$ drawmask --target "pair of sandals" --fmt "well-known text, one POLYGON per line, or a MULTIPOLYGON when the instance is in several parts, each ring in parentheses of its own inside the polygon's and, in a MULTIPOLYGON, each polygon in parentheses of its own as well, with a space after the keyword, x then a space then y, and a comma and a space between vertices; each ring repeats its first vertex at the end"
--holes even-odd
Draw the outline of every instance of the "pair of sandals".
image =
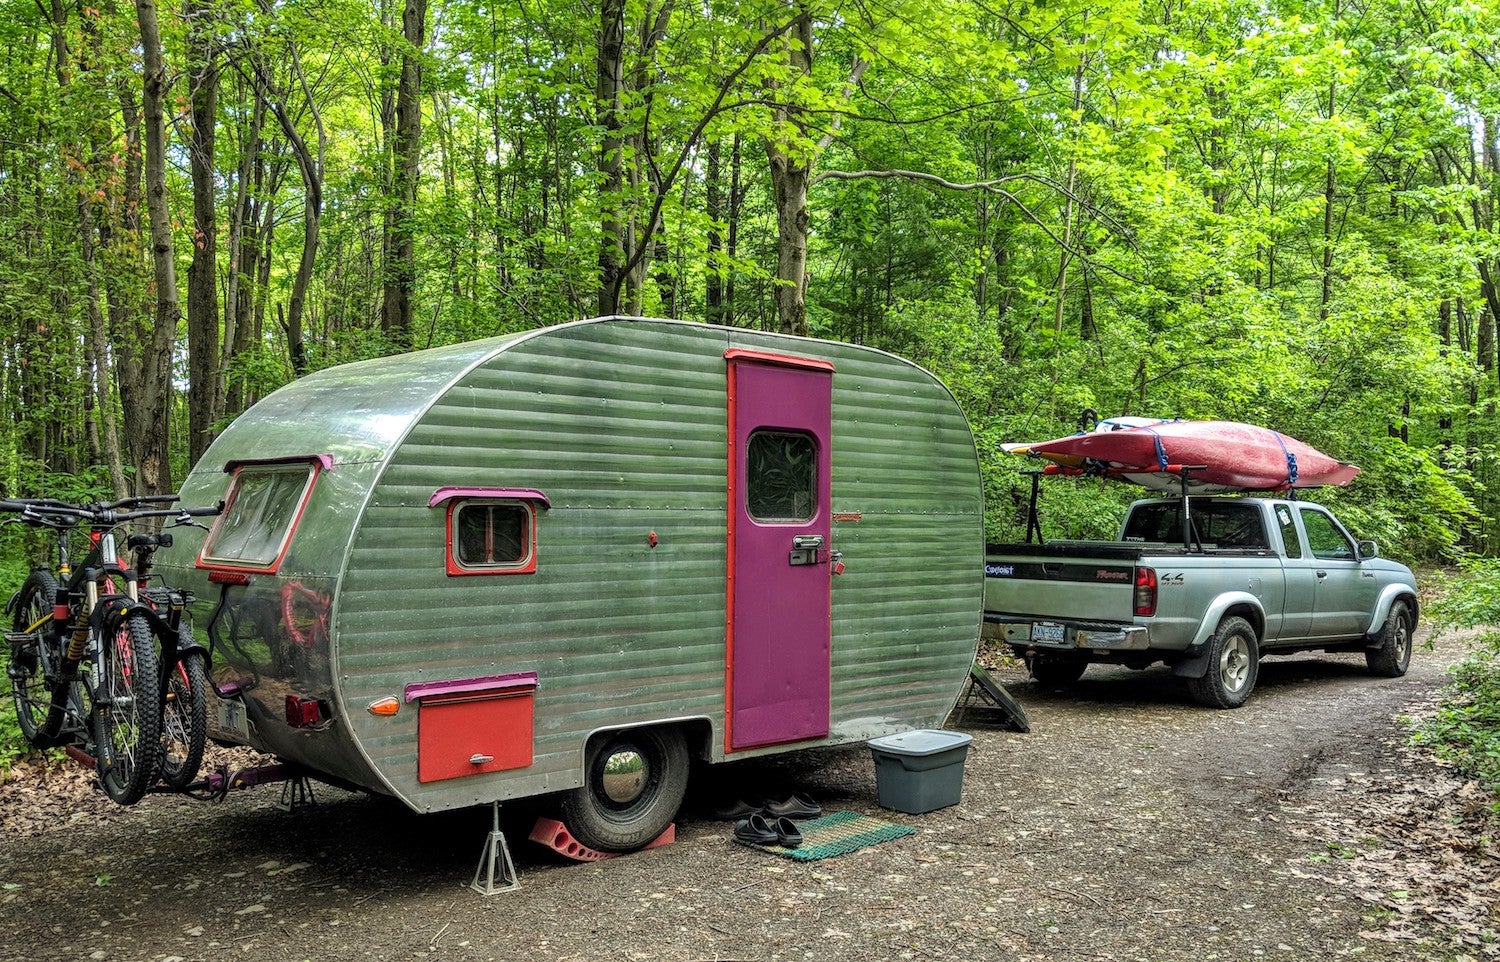
POLYGON ((790 818, 783 816, 770 820, 762 813, 754 813, 747 818, 737 821, 734 830, 734 836, 736 840, 750 844, 791 848, 797 848, 803 843, 803 837, 797 826, 790 818))
POLYGON ((726 811, 728 817, 737 818, 733 836, 738 840, 751 844, 797 848, 803 843, 803 836, 793 820, 816 818, 822 814, 821 807, 804 795, 794 794, 783 800, 767 800, 757 807, 741 800, 726 811))
POLYGON ((743 820, 755 814, 759 814, 769 819, 785 818, 792 819, 807 819, 819 817, 822 813, 821 807, 805 795, 793 794, 787 798, 779 801, 769 799, 757 804, 739 800, 716 811, 715 816, 721 820, 743 820))

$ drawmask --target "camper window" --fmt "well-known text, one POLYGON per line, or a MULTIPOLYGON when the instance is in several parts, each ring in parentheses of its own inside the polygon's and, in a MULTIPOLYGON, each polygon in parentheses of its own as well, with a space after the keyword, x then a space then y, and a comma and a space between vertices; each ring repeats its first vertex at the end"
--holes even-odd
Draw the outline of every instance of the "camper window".
POLYGON ((747 507, 751 517, 761 522, 806 522, 817 513, 817 478, 818 456, 816 439, 806 434, 780 431, 757 431, 750 436, 747 447, 747 507))
POLYGON ((455 501, 449 512, 449 574, 508 574, 533 572, 536 568, 534 547, 535 517, 532 506, 526 502, 506 501, 466 501, 455 501))
POLYGON ((317 474, 317 464, 297 463, 245 465, 236 471, 224 512, 208 537, 201 556, 202 563, 212 566, 248 567, 273 573, 280 563, 317 474))

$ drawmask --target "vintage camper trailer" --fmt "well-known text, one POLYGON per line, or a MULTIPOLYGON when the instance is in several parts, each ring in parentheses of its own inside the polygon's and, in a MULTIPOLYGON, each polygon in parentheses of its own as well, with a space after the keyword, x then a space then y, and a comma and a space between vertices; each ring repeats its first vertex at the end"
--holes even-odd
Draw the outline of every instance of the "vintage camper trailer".
POLYGON ((575 837, 596 849, 624 851, 652 840, 676 815, 693 755, 710 762, 859 740, 941 722, 958 698, 979 635, 982 605, 982 495, 976 452, 965 418, 945 388, 921 368, 875 349, 690 323, 609 317, 348 365, 312 374, 275 392, 231 424, 194 469, 180 493, 190 503, 228 502, 211 531, 182 539, 161 568, 168 581, 196 589, 199 636, 214 638, 214 679, 234 695, 218 701, 216 738, 253 745, 335 781, 394 796, 424 812, 553 793, 575 837))

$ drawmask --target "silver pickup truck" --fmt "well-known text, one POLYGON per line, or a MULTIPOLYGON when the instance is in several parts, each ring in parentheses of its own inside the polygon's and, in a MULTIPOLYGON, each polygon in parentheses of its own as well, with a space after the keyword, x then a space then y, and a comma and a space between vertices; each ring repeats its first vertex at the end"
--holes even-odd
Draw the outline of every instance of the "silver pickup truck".
POLYGON ((1406 673, 1419 609, 1415 580, 1409 567, 1379 557, 1374 543, 1355 540, 1326 508, 1307 502, 1233 496, 1153 499, 1134 502, 1125 516, 1117 542, 1055 541, 1045 544, 992 544, 986 549, 984 633, 1025 657, 1035 678, 1045 684, 1064 685, 1078 680, 1090 662, 1114 662, 1138 669, 1164 661, 1186 682, 1195 701, 1211 707, 1234 708, 1244 703, 1256 684, 1260 656, 1310 650, 1364 651, 1370 672, 1389 678, 1406 673))

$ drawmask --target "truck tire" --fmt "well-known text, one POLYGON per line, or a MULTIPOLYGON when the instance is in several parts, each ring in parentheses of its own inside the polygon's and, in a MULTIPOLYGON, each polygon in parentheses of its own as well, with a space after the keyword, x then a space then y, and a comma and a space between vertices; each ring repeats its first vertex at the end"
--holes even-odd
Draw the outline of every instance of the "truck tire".
POLYGON ((1038 683, 1046 687, 1054 688, 1071 686, 1080 680, 1088 664, 1086 659, 1068 655, 1038 654, 1031 657, 1028 664, 1031 675, 1038 683))
POLYGON ((1365 649, 1368 670, 1375 676, 1391 678, 1401 677, 1406 673, 1412 653, 1412 619, 1407 602, 1398 600, 1393 603, 1385 623, 1376 638, 1376 645, 1365 649))
POLYGON ((1243 618, 1232 616, 1223 619, 1207 643, 1208 669, 1201 678, 1189 678, 1188 683, 1189 691, 1196 702, 1206 707, 1237 708, 1245 702, 1255 685, 1258 675, 1258 640, 1252 626, 1243 618))
POLYGON ((562 820, 579 843, 602 852, 623 852, 638 849, 657 838, 671 824, 684 798, 690 765, 687 748, 681 730, 671 727, 630 729, 606 733, 591 740, 585 752, 584 785, 562 797, 561 808, 562 820))

